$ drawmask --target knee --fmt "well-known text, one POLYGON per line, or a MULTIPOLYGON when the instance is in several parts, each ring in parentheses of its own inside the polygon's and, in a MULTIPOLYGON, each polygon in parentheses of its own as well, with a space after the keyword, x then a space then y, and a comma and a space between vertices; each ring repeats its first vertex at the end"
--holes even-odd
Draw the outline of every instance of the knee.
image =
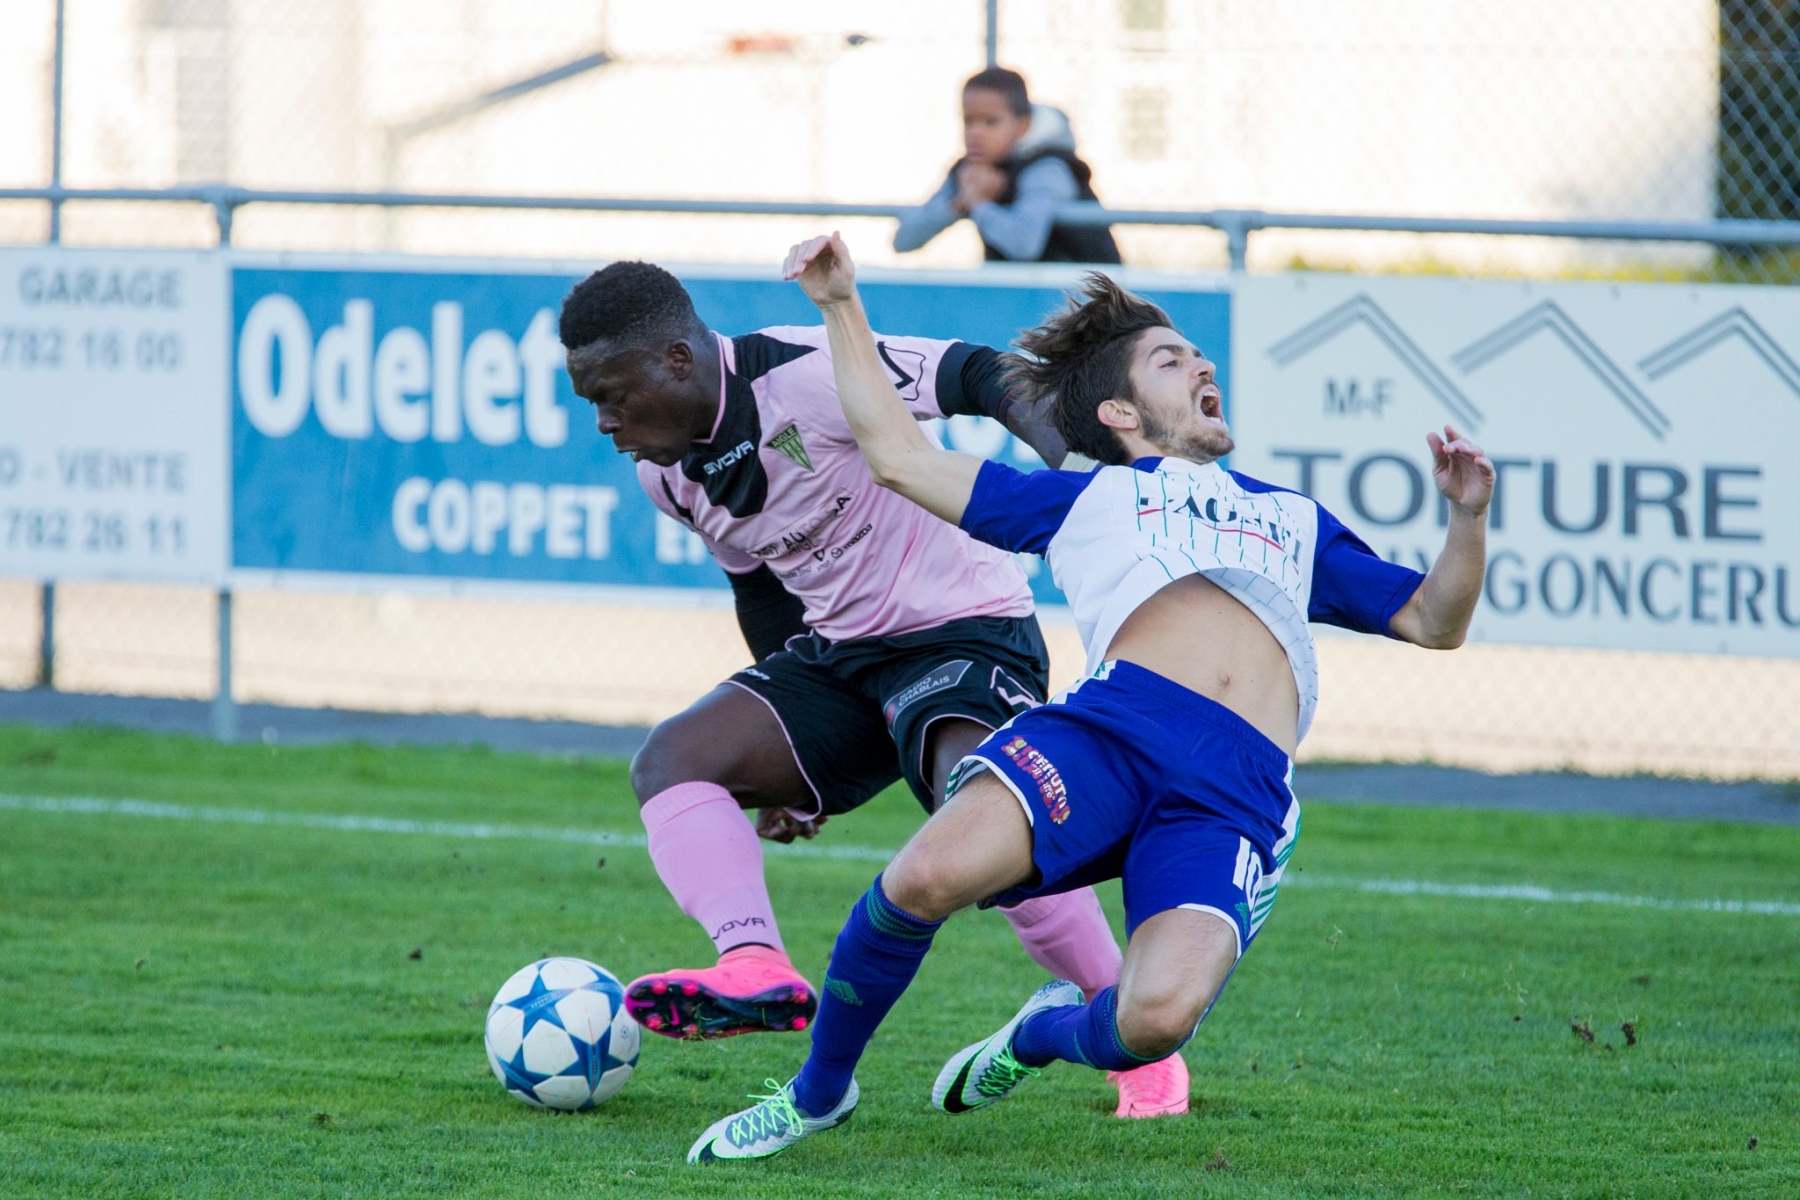
POLYGON ((708 740, 697 735, 696 724, 686 712, 667 719, 655 726, 632 759, 629 771, 630 782, 640 806, 669 787, 688 782, 724 782, 721 766, 710 752, 708 740))
POLYGON ((964 905, 955 875, 943 863, 931 861, 927 856, 903 852, 882 872, 882 890, 890 901, 906 913, 926 921, 943 921, 964 905))
POLYGON ((1116 1018, 1120 1040, 1132 1054, 1149 1059, 1160 1059, 1175 1053, 1191 1038, 1205 1011, 1207 998, 1185 996, 1177 993, 1152 995, 1120 995, 1116 1018))

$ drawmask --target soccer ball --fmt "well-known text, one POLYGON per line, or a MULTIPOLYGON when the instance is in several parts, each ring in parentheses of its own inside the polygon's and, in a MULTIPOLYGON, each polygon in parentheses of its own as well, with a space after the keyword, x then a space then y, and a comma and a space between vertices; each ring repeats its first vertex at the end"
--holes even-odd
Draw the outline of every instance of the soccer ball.
POLYGON ((624 1008, 622 984, 601 966, 580 959, 555 956, 520 969, 500 987, 486 1018, 485 1045, 491 1068, 509 1093, 529 1105, 566 1111, 589 1109, 618 1094, 632 1073, 639 1056, 641 1030, 624 1008))

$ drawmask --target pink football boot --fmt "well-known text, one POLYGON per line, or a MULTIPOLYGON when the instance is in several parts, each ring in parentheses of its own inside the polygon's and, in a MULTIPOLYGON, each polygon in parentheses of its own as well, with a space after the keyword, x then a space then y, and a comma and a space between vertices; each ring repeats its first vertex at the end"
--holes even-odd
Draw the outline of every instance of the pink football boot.
POLYGON ((756 1032, 805 1030, 817 1011, 816 990, 799 974, 785 954, 766 946, 740 946, 723 954, 716 965, 708 969, 655 973, 633 980, 625 989, 627 1011, 646 1029, 673 1038, 714 1039, 756 1032))
POLYGON ((1189 1072, 1181 1055, 1176 1053, 1158 1062, 1123 1072, 1107 1072, 1107 1079, 1119 1089, 1120 1100, 1114 1116, 1121 1118, 1147 1118, 1187 1114, 1189 1106, 1189 1072))

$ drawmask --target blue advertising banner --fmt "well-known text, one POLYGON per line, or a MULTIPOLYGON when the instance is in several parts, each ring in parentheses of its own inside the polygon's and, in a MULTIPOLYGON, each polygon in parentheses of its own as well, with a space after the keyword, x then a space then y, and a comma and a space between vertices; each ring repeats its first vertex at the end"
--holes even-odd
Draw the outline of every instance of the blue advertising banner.
MULTIPOLYGON (((572 392, 555 327, 560 302, 576 279, 570 275, 304 268, 237 267, 232 274, 232 565, 238 569, 657 587, 724 587, 724 579, 693 535, 655 510, 638 486, 633 465, 594 430, 588 407, 572 392)), ((884 332, 1004 344, 1062 302, 1060 288, 889 277, 863 284, 873 322, 884 332)), ((779 324, 817 324, 816 312, 793 284, 680 271, 705 322, 727 335, 779 324)), ((1230 296, 1224 290, 1148 289, 1174 321, 1228 372, 1230 296)), ((946 424, 946 438, 957 448, 1031 466, 1037 456, 990 422, 962 417, 946 424)), ((1033 582, 1046 602, 1060 599, 1041 571, 1033 582)))

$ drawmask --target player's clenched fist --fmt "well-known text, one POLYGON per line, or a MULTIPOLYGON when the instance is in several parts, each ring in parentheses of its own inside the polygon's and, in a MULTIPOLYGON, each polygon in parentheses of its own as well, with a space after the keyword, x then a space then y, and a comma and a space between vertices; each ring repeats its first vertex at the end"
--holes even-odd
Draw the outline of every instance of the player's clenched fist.
POLYGON ((812 238, 791 248, 783 264, 782 279, 790 281, 797 281, 807 296, 819 307, 824 308, 850 300, 854 295, 855 269, 847 247, 836 231, 831 235, 812 238))

